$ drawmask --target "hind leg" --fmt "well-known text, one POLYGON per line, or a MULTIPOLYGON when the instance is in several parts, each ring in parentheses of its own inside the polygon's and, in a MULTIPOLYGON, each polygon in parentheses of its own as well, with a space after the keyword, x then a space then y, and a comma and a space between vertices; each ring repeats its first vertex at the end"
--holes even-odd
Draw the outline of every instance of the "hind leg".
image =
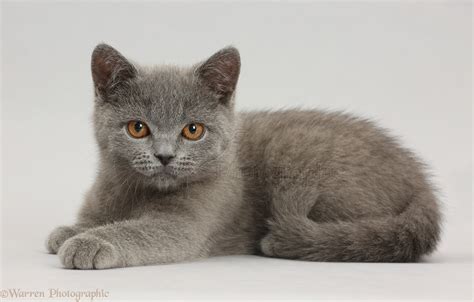
POLYGON ((300 185, 296 191, 295 186, 291 186, 291 190, 285 189, 285 186, 275 186, 272 193, 271 216, 268 220, 267 224, 269 231, 260 242, 260 249, 263 254, 267 256, 273 257, 290 258, 288 259, 297 258, 301 254, 301 250, 305 249, 305 243, 299 235, 301 229, 307 227, 308 217, 318 198, 318 194, 313 190, 309 188, 302 188, 300 185))
POLYGON ((287 259, 297 258, 295 251, 301 249, 300 243, 295 242, 291 237, 286 234, 285 229, 280 227, 274 222, 270 222, 270 230, 268 234, 260 241, 260 249, 263 254, 270 257, 289 258, 287 259))
POLYGON ((290 186, 286 183, 275 184, 272 191, 271 216, 267 222, 268 232, 260 242, 260 250, 265 256, 293 259, 300 259, 316 261, 336 259, 342 258, 339 254, 343 252, 347 245, 347 231, 352 223, 372 216, 373 214, 359 206, 351 207, 347 205, 347 199, 341 194, 326 194, 318 192, 316 185, 310 186, 300 183, 293 182, 290 186), (331 224, 331 232, 326 228, 331 224), (331 251, 326 247, 332 246, 331 251))

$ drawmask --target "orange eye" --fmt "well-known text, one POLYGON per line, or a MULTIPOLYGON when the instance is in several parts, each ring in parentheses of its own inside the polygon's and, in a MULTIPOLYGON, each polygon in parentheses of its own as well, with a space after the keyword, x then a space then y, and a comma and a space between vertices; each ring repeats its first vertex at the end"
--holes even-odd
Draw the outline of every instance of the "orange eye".
POLYGON ((186 139, 195 141, 201 139, 205 132, 205 130, 204 125, 203 125, 199 123, 191 123, 184 127, 182 131, 182 134, 186 139))
POLYGON ((142 138, 148 136, 149 134, 149 130, 148 126, 144 123, 140 121, 129 121, 127 127, 128 131, 131 136, 138 139, 138 138, 142 138))

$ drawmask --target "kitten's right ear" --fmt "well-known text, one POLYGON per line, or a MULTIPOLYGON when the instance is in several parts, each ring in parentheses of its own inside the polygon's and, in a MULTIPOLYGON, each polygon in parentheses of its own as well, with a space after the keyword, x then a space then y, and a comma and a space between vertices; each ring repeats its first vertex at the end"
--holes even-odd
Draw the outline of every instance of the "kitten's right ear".
POLYGON ((125 57, 112 47, 106 44, 98 44, 95 48, 92 54, 91 67, 92 74, 96 95, 100 96, 101 98, 106 99, 107 95, 112 93, 114 89, 118 87, 122 83, 136 76, 137 72, 136 68, 130 63, 129 63, 125 57))

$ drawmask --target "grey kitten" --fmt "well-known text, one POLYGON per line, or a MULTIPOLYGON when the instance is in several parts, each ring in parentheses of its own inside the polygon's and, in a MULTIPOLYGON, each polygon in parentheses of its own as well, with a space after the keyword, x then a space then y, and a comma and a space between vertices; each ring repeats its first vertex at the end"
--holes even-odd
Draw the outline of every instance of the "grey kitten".
POLYGON ((100 164, 96 181, 87 195, 75 225, 56 228, 45 243, 49 252, 58 254, 65 268, 97 269, 176 262, 219 255, 240 254, 256 254, 275 257, 316 261, 412 262, 435 249, 440 233, 440 213, 437 199, 425 174, 423 164, 410 152, 369 121, 341 113, 291 110, 286 111, 234 113, 234 96, 240 69, 240 58, 237 49, 231 47, 221 50, 204 62, 188 68, 169 66, 146 68, 131 63, 112 47, 102 44, 97 46, 92 55, 92 73, 95 90, 94 128, 100 151, 100 164))

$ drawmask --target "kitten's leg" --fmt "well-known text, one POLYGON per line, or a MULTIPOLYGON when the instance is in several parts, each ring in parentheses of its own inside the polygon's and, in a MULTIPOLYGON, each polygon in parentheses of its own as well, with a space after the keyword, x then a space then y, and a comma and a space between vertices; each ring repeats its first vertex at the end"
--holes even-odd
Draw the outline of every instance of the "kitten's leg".
POLYGON ((123 221, 94 228, 67 240, 60 249, 58 253, 62 264, 67 268, 90 269, 98 269, 184 261, 209 255, 205 245, 209 236, 204 224, 196 223, 196 219, 182 215, 161 215, 153 217, 145 217, 135 220, 123 221))

